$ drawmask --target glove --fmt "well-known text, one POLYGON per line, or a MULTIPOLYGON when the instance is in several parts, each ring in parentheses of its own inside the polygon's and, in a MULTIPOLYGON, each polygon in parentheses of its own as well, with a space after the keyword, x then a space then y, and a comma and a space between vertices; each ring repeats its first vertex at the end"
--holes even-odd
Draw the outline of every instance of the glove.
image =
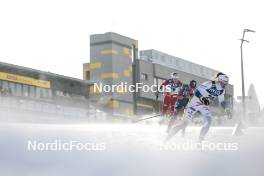
POLYGON ((205 97, 201 96, 200 99, 201 102, 205 105, 209 105, 209 100, 205 97))
POLYGON ((226 108, 225 111, 226 114, 228 119, 232 119, 232 113, 230 109, 228 108, 226 108))

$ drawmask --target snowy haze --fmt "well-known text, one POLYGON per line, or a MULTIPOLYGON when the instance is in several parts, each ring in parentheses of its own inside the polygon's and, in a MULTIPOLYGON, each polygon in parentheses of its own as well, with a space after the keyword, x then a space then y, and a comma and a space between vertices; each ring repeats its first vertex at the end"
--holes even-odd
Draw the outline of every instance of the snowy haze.
MULTIPOLYGON (((263 154, 261 154, 264 142, 263 137, 263 128, 248 128, 245 135, 240 137, 231 137, 231 128, 212 128, 206 139, 211 142, 230 143, 237 143, 237 150, 233 151, 212 151, 208 150, 202 151, 189 151, 169 149, 164 149, 160 147, 165 136, 165 127, 155 125, 151 126, 128 124, 121 124, 117 125, 111 124, 67 125, 59 124, 55 125, 37 124, 10 124, 0 123, 0 144, 1 148, 0 153, 0 168, 1 174, 7 176, 22 175, 33 176, 37 175, 42 176, 59 176, 82 175, 103 176, 107 175, 112 176, 143 176, 147 175, 156 176, 166 175, 167 176, 175 175, 194 176, 217 175, 263 176, 263 154), (77 141, 83 143, 104 143, 104 150, 90 151, 28 151, 28 141, 35 141, 39 143, 48 143, 60 140, 65 142, 70 141, 77 141)), ((187 138, 192 139, 197 138, 199 131, 187 128, 187 138)), ((176 135, 169 143, 187 142, 186 139, 176 135)))
POLYGON ((240 43, 238 39, 242 37, 242 32, 245 27, 258 31, 254 33, 247 33, 245 39, 250 40, 250 43, 245 43, 244 48, 245 80, 247 90, 250 83, 254 83, 262 107, 264 98, 262 76, 264 72, 262 68, 264 32, 263 18, 264 14, 261 1, 251 0, 244 1, 238 0, 229 0, 215 1, 203 0, 197 1, 193 0, 179 1, 175 0, 149 1, 136 0, 130 1, 121 0, 71 1, 60 1, 56 0, 38 1, 30 0, 18 1, 8 0, 10 1, 0 1, 0 61, 38 69, 78 78, 82 78, 82 63, 89 62, 89 35, 97 33, 104 33, 110 31, 116 32, 139 40, 139 49, 156 49, 169 54, 225 72, 230 76, 230 81, 235 87, 235 96, 241 95, 240 56, 240 43))

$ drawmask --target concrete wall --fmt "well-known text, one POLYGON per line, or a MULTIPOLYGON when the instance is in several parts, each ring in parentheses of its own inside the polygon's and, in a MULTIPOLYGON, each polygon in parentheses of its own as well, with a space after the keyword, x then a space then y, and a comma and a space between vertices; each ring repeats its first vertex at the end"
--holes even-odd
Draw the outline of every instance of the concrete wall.
MULTIPOLYGON (((90 72, 90 79, 98 83, 102 83, 103 85, 107 85, 111 86, 114 85, 118 85, 122 83, 129 85, 133 84, 132 69, 132 59, 133 55, 132 52, 133 47, 137 56, 137 40, 132 39, 118 34, 109 32, 110 33, 90 35, 90 47, 91 45, 90 54, 90 69, 88 68, 90 72)), ((116 92, 112 93, 107 93, 93 94, 97 99, 101 99, 106 96, 110 96, 109 103, 106 105, 111 109, 113 109, 112 113, 123 113, 130 114, 133 109, 132 105, 134 101, 133 100, 133 93, 121 91, 116 92)))
MULTIPOLYGON (((184 83, 188 84, 193 79, 197 81, 197 85, 199 85, 208 80, 208 79, 188 73, 175 69, 169 68, 165 66, 158 64, 153 63, 149 61, 141 60, 139 62, 139 75, 143 73, 148 75, 148 79, 147 81, 143 80, 139 80, 144 84, 146 84, 150 86, 154 84, 154 78, 156 77, 164 79, 168 79, 169 78, 171 73, 173 72, 177 72, 179 75, 179 79, 184 83)), ((140 96, 146 98, 152 99, 153 100, 155 99, 155 95, 154 94, 150 92, 146 93, 144 92, 140 92, 140 96)), ((233 96, 233 86, 229 84, 226 89, 226 94, 233 96)))

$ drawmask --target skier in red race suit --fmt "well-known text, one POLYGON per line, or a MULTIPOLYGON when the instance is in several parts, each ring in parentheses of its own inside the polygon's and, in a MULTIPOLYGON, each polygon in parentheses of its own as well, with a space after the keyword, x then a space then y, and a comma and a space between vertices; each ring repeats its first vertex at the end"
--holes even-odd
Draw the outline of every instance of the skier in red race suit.
POLYGON ((174 114, 174 110, 175 104, 177 100, 178 95, 181 90, 183 85, 181 81, 177 79, 179 78, 177 73, 176 72, 172 72, 174 73, 171 73, 171 78, 164 81, 163 82, 160 87, 160 90, 163 92, 165 92, 164 100, 163 101, 162 112, 162 116, 165 116, 167 112, 168 108, 170 111, 170 116, 173 116, 174 114))

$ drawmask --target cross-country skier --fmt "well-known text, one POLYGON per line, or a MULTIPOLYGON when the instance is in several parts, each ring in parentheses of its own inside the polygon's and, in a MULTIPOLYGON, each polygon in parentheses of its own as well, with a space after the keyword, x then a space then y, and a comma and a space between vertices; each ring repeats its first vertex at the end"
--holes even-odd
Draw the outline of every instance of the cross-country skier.
MULTIPOLYGON (((171 117, 167 130, 167 132, 169 132, 171 128, 177 119, 177 116, 179 112, 185 109, 187 104, 188 104, 189 100, 191 99, 195 92, 197 82, 195 80, 191 80, 189 84, 184 84, 182 90, 180 90, 179 94, 175 103, 174 112, 174 116, 171 117)), ((184 136, 184 132, 183 130, 183 134, 184 136)))
POLYGON ((198 86, 196 90, 195 89, 195 94, 189 103, 188 102, 187 108, 185 114, 185 118, 182 123, 179 124, 172 129, 168 135, 166 141, 168 140, 176 134, 179 130, 184 129, 185 129, 192 120, 193 116, 196 112, 200 112, 202 116, 203 120, 203 125, 201 131, 200 130, 199 140, 202 141, 207 133, 210 127, 212 120, 212 116, 209 109, 209 105, 211 101, 218 97, 219 102, 224 109, 228 116, 231 117, 231 113, 229 108, 226 107, 226 104, 224 100, 225 88, 225 87, 228 83, 229 79, 227 75, 223 73, 219 72, 216 76, 214 80, 204 82, 202 85, 198 86))
POLYGON ((174 73, 171 73, 171 78, 164 81, 163 82, 160 87, 160 91, 163 92, 165 91, 165 96, 163 101, 162 110, 162 116, 164 116, 167 112, 168 108, 170 110, 170 114, 171 116, 174 115, 174 109, 175 103, 177 99, 177 97, 179 93, 182 88, 183 84, 182 83, 178 78, 179 78, 178 74, 176 72, 172 72, 174 73))

